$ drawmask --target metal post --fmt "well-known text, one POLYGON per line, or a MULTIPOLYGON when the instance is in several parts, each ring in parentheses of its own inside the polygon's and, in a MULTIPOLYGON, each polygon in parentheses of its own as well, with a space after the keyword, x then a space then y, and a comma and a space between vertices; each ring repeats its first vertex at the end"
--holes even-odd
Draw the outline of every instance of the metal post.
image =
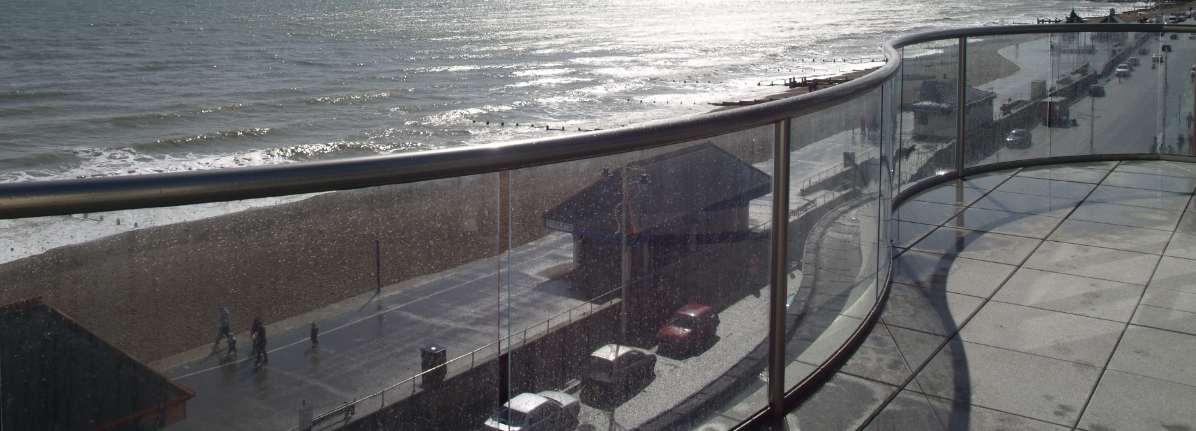
POLYGON ((965 160, 967 99, 967 85, 966 81, 967 75, 967 36, 961 36, 958 40, 958 50, 957 69, 958 73, 957 84, 957 100, 956 104, 957 114, 957 128, 956 157, 955 170, 961 183, 965 164, 965 160))
POLYGON ((768 397, 770 409, 775 419, 775 423, 779 424, 784 417, 785 367, 785 302, 787 291, 787 270, 788 226, 790 150, 791 146, 790 118, 774 124, 774 137, 773 150, 774 156, 772 198, 773 207, 771 225, 770 251, 771 257, 769 290, 769 308, 768 397))

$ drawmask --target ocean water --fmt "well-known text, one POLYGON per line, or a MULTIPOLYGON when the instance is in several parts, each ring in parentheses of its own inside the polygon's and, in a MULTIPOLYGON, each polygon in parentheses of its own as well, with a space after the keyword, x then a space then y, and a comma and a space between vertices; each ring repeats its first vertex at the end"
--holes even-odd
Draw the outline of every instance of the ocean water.
POLYGON ((777 91, 757 83, 794 76, 819 76, 876 65, 864 62, 824 63, 822 58, 877 59, 882 41, 903 32, 933 28, 1034 22, 1037 17, 1060 17, 1074 7, 1083 15, 1096 15, 1127 4, 1048 0, 843 0, 839 1, 689 0, 587 0, 563 1, 501 0, 285 0, 0 0, 0 182, 177 171, 296 162, 420 150, 554 135, 707 111, 711 102, 755 97, 777 91))

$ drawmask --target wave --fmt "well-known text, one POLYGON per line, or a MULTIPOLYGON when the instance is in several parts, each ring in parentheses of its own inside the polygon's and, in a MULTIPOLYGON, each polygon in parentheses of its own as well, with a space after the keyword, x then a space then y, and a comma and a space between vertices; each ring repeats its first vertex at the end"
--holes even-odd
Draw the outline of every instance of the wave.
POLYGON ((21 101, 47 99, 71 96, 70 92, 51 90, 13 90, 11 91, 0 92, 0 102, 13 101, 21 101))
POLYGON ((156 140, 151 144, 142 144, 134 145, 133 148, 146 149, 161 149, 164 147, 181 147, 210 144, 214 142, 245 138, 255 138, 265 136, 271 133, 275 129, 264 127, 246 128, 223 130, 217 132, 198 135, 167 138, 160 138, 156 140))
POLYGON ((311 104, 350 105, 363 104, 386 99, 391 97, 392 93, 388 91, 382 92, 332 96, 323 96, 306 99, 306 103, 311 104))

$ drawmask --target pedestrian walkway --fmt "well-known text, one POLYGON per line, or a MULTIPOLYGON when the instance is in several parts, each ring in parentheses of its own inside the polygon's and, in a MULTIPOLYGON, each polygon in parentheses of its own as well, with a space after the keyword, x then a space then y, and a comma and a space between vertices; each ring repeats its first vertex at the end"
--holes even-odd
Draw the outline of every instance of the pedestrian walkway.
POLYGON ((831 380, 787 419, 802 430, 973 430, 1012 429, 1105 431, 1196 428, 1196 369, 1191 359, 1196 353, 1196 206, 1191 199, 1196 186, 1196 165, 1161 161, 1127 161, 1106 163, 1059 165, 1004 171, 941 185, 905 203, 896 216, 905 224, 925 226, 895 260, 890 295, 880 319, 862 345, 831 380), (964 196, 960 202, 943 202, 942 196, 964 196))

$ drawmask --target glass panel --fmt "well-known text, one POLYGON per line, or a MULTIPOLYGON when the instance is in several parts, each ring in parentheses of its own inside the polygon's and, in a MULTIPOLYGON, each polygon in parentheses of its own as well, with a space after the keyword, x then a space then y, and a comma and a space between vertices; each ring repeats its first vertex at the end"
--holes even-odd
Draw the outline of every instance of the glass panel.
POLYGON ((832 108, 795 118, 792 123, 794 140, 790 180, 796 187, 791 196, 789 243, 791 267, 788 282, 786 348, 787 366, 785 372, 786 388, 798 384, 845 342, 875 303, 879 216, 878 200, 881 181, 883 120, 882 104, 884 91, 879 88, 832 108))
POLYGON ((901 96, 901 141, 898 153, 902 166, 899 179, 902 189, 922 179, 953 171, 956 163, 954 143, 957 137, 956 107, 958 74, 958 44, 956 40, 945 40, 908 46, 903 49, 901 96))
POLYGON ((719 415, 741 421, 765 406, 765 386, 758 376, 766 372, 769 244, 773 126, 658 149, 512 171, 510 180, 513 242, 550 242, 556 244, 551 253, 511 253, 510 266, 531 269, 522 281, 513 277, 503 296, 510 298, 504 330, 520 341, 524 327, 546 328, 550 318, 553 327, 512 346, 510 378, 511 394, 575 388, 581 406, 579 424, 595 429, 685 428, 719 415), (647 360, 626 359, 640 351, 647 360), (700 395, 719 392, 719 398, 700 395))
POLYGON ((1141 55, 1144 62, 1156 61, 1154 70, 1160 76, 1156 79, 1157 85, 1161 85, 1162 125, 1161 135, 1157 152, 1167 154, 1196 155, 1196 143, 1193 139, 1196 122, 1193 111, 1196 106, 1196 86, 1192 85, 1196 77, 1196 61, 1193 57, 1196 46, 1196 33, 1164 33, 1162 39, 1144 46, 1152 48, 1157 45, 1158 50, 1151 50, 1152 56, 1141 55))
POLYGON ((326 428, 366 416, 389 428, 462 429, 478 426, 497 407, 499 373, 492 347, 498 337, 497 174, 284 198, 3 221, 6 253, 0 266, 0 328, 0 381, 5 409, 3 429, 87 429, 124 424, 165 424, 167 429, 294 429, 307 406, 326 428), (448 366, 413 379, 426 366, 420 349, 431 346, 429 367, 444 358, 448 366), (253 331, 259 318, 264 330, 253 331))
MULTIPOLYGON (((1051 130, 1040 112, 1040 104, 1053 103, 1050 108, 1061 109, 1067 104, 1050 102, 1056 88, 1055 59, 1055 40, 1051 34, 1024 34, 1016 35, 970 38, 968 42, 967 71, 967 88, 969 103, 967 114, 967 147, 965 153, 967 167, 1011 160, 1051 156, 1051 130)), ((1063 119, 1057 119, 1051 125, 1063 127, 1063 119)))

